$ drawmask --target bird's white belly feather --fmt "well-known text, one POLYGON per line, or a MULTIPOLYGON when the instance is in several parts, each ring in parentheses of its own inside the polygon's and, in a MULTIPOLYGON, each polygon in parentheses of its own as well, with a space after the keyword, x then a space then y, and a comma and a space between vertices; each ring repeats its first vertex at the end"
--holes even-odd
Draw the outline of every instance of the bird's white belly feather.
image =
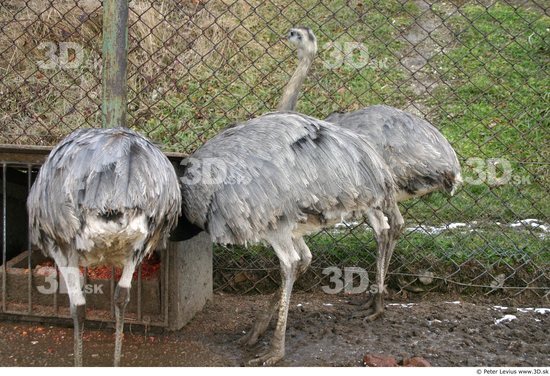
POLYGON ((137 215, 125 213, 122 217, 115 220, 108 220, 96 215, 89 215, 81 232, 75 239, 77 248, 80 252, 81 260, 82 265, 88 265, 107 264, 115 266, 122 266, 133 255, 134 251, 143 249, 148 233, 148 229, 146 216, 142 214, 137 215))

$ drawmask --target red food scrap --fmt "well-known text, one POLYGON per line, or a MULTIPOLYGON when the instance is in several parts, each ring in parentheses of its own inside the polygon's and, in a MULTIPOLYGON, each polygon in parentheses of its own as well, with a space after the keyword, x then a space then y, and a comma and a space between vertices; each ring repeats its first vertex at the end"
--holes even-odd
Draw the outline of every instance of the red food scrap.
MULTIPOLYGON (((97 267, 89 267, 87 270, 88 279, 95 280, 107 280, 111 279, 113 269, 115 272, 115 280, 119 280, 122 273, 122 268, 113 268, 111 266, 99 266, 97 267)), ((142 261, 141 266, 141 272, 142 280, 149 280, 157 278, 160 270, 160 258, 157 254, 153 254, 152 256, 142 261)), ((52 259, 47 259, 39 263, 38 267, 54 267, 54 263, 52 259)), ((136 270, 132 278, 137 281, 138 275, 138 270, 136 270)), ((84 273, 85 267, 80 267, 81 272, 84 273)))

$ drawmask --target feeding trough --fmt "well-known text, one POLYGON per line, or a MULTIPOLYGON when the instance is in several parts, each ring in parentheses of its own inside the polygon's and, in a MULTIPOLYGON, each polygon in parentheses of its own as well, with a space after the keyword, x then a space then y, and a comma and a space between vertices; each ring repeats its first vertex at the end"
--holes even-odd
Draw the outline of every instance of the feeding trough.
MULTIPOLYGON (((7 278, 6 289, 6 296, 7 304, 18 306, 31 303, 35 310, 49 311, 55 310, 59 307, 68 307, 68 297, 64 282, 60 277, 53 260, 47 258, 38 251, 30 252, 26 250, 6 263, 7 278), (29 269, 28 260, 30 256, 31 268, 29 269), (29 289, 29 277, 32 282, 29 289)), ((136 284, 136 288, 132 289, 130 302, 127 309, 129 313, 144 315, 146 321, 151 321, 155 317, 161 315, 162 307, 161 281, 163 273, 160 255, 156 252, 151 258, 144 260, 139 271, 135 273, 133 278, 136 284)), ((109 316, 111 309, 112 286, 111 281, 114 272, 114 282, 120 278, 121 270, 103 266, 92 268, 81 268, 81 285, 87 299, 87 307, 90 317, 95 315, 101 317, 109 316)))
MULTIPOLYGON (((0 315, 32 320, 70 320, 69 304, 63 281, 59 280, 58 273, 53 263, 38 250, 32 249, 28 236, 28 226, 24 203, 41 164, 49 152, 50 148, 0 145, 0 196, 3 215, 0 225, 0 261, 0 315)), ((131 324, 159 326, 175 330, 184 326, 204 305, 212 296, 212 244, 207 233, 202 233, 185 242, 170 242, 167 250, 156 251, 151 258, 145 260, 134 275, 132 284, 130 301, 127 308, 126 321, 131 324)), ((101 267, 81 269, 83 290, 86 294, 86 320, 114 322, 113 294, 120 271, 107 267, 101 267)), ((180 163, 182 156, 174 154, 168 156, 176 166, 180 163)))

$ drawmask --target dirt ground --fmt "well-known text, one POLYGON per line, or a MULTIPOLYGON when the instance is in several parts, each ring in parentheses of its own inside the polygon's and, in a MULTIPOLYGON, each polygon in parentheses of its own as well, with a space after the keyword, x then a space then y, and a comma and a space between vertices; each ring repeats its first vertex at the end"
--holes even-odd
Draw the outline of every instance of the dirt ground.
MULTIPOLYGON (((360 318, 351 317, 358 307, 351 304, 348 297, 341 295, 330 295, 321 293, 298 293, 293 296, 287 328, 287 356, 277 365, 284 366, 360 366, 366 353, 392 355, 399 361, 406 357, 422 356, 435 366, 550 366, 550 310, 526 310, 514 308, 497 308, 491 304, 479 304, 451 301, 437 295, 414 302, 409 299, 388 300, 386 314, 379 320, 365 325, 360 318), (517 319, 494 323, 506 315, 515 315, 517 319)), ((267 302, 267 296, 240 296, 215 294, 213 301, 182 330, 155 334, 133 331, 125 334, 122 364, 128 366, 240 366, 256 354, 267 348, 272 328, 255 348, 241 348, 235 341, 249 328, 254 316, 267 302)), ((72 329, 42 324, 1 321, 0 326, 0 366, 71 366, 73 362, 72 353, 72 329)), ((84 364, 88 366, 111 366, 114 348, 114 332, 112 328, 96 329, 86 328, 84 336, 84 364)))

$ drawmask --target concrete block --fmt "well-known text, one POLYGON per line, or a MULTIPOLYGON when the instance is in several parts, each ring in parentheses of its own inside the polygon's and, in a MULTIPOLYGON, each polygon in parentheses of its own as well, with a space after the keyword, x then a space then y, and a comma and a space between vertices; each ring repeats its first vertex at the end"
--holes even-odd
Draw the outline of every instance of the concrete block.
POLYGON ((204 231, 196 236, 186 241, 178 242, 169 242, 168 249, 169 264, 168 269, 169 273, 168 300, 169 330, 179 330, 197 314, 213 296, 213 246, 209 235, 204 231))

